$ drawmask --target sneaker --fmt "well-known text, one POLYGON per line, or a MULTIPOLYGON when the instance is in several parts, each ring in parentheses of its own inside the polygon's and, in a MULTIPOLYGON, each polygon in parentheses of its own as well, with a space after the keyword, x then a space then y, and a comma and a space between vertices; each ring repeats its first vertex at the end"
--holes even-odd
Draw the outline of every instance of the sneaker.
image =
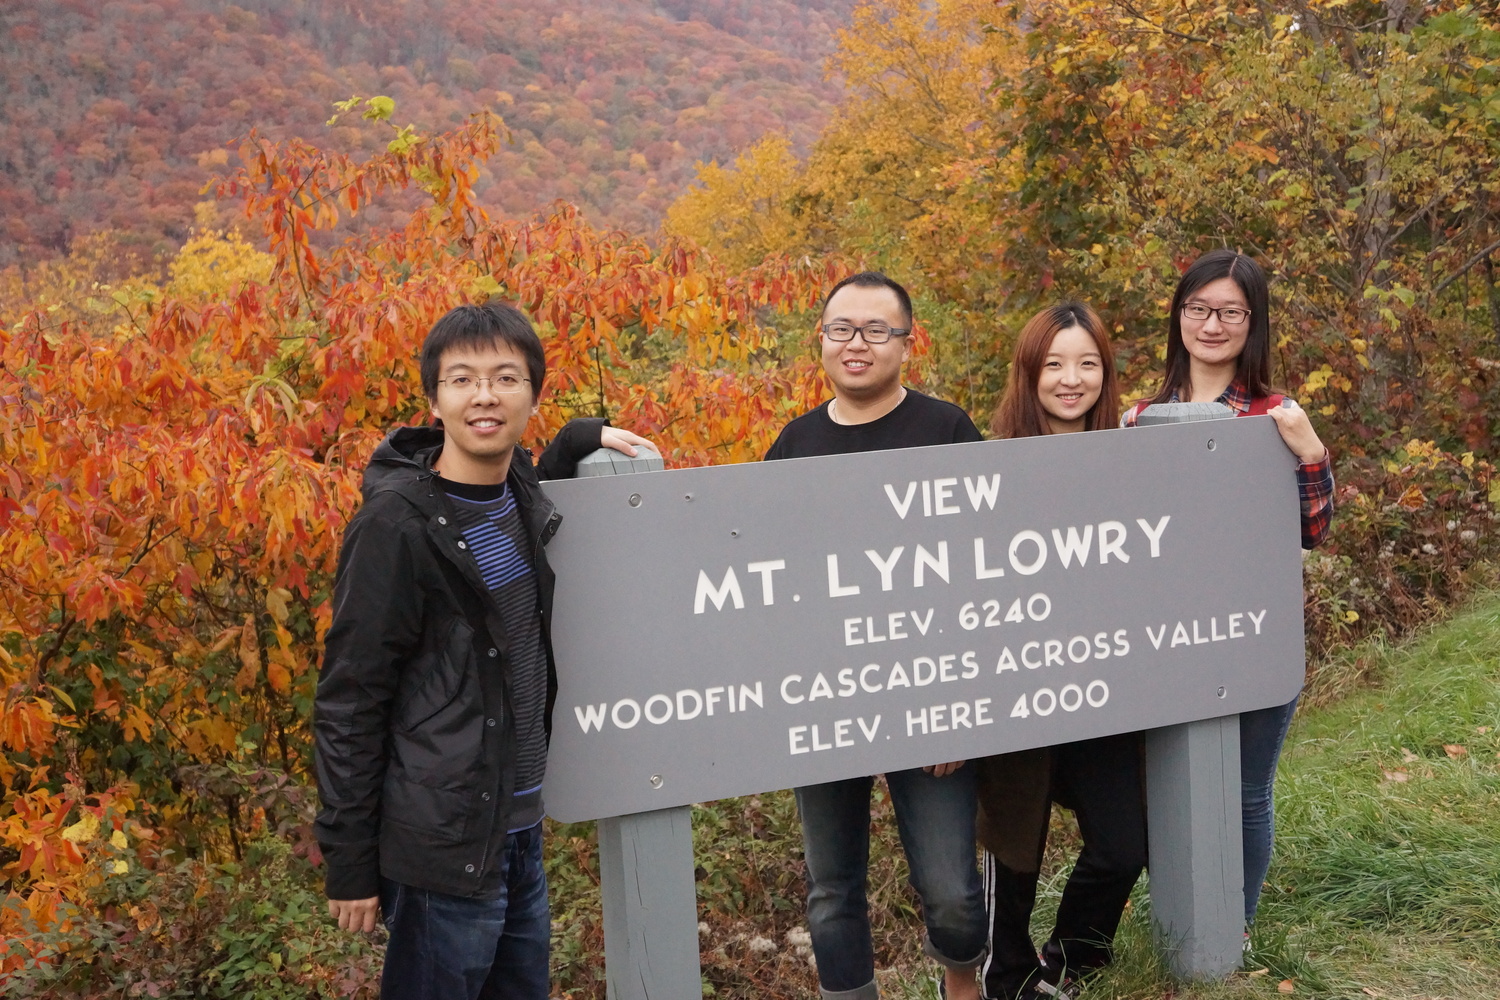
POLYGON ((1035 1000, 1077 1000, 1083 989, 1082 981, 1065 972, 1059 973, 1047 966, 1042 977, 1029 990, 1033 991, 1035 1000), (1051 980, 1051 976, 1058 976, 1055 982, 1051 980))

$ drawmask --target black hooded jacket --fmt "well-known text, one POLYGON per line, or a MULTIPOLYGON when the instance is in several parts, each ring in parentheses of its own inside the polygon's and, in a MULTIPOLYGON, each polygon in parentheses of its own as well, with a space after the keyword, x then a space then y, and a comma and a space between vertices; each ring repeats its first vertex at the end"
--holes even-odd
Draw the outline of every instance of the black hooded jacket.
MULTIPOLYGON (((327 865, 326 890, 330 899, 362 899, 379 895, 381 875, 408 885, 460 896, 499 896, 503 882, 502 855, 514 787, 517 746, 511 699, 512 679, 505 627, 432 468, 443 442, 443 431, 429 426, 396 429, 378 447, 363 478, 363 504, 345 530, 335 582, 332 624, 327 634, 314 711, 317 780, 322 807, 314 828, 327 865)), ((552 442, 536 468, 525 450, 516 448, 507 478, 531 543, 548 664, 548 726, 557 686, 549 636, 554 579, 543 548, 562 522, 538 480, 571 477, 578 460, 598 448, 603 420, 575 420, 552 442)))

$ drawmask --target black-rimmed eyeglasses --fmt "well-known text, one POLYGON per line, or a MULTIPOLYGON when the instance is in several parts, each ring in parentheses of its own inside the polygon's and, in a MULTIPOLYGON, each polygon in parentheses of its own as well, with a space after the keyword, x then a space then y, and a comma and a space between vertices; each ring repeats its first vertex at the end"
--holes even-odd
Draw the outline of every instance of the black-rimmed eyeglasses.
POLYGON ((1181 312, 1184 317, 1198 321, 1206 321, 1210 315, 1216 315, 1223 325, 1236 326, 1245 322, 1250 316, 1250 310, 1237 307, 1225 307, 1217 308, 1209 307, 1200 303, 1189 303, 1181 307, 1181 312))
POLYGON ((828 339, 838 342, 847 342, 852 340, 856 333, 860 334, 867 344, 873 345, 886 343, 893 337, 905 336, 910 333, 910 329, 893 328, 881 323, 871 323, 860 326, 844 323, 823 324, 821 331, 828 339))

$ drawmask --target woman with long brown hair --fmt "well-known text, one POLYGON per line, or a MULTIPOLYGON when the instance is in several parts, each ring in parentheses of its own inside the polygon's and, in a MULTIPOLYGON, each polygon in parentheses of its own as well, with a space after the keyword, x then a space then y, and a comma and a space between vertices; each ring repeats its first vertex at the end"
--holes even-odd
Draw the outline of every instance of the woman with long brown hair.
MULTIPOLYGON (((1078 979, 1110 962, 1113 937, 1129 895, 1146 862, 1146 839, 1139 734, 1125 734, 990 757, 979 762, 978 838, 985 850, 984 878, 991 950, 982 969, 984 996, 990 1000, 1029 1000, 1072 995, 1078 979), (1053 801, 1073 809, 1085 843, 1063 893, 1053 930, 1039 956, 1028 930, 1053 801)), ((1039 312, 1025 325, 1017 341, 1006 390, 990 424, 996 438, 1011 438, 1106 429, 1117 426, 1119 395, 1113 351, 1100 317, 1084 303, 1069 302, 1039 312)))

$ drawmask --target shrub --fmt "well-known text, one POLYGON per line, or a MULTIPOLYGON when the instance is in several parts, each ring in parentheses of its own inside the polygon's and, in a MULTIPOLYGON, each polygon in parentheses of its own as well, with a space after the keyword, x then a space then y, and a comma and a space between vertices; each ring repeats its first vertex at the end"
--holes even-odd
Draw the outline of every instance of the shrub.
POLYGON ((11 958, 22 962, 2 983, 7 997, 80 997, 227 998, 274 1000, 314 997, 377 997, 380 948, 367 937, 340 931, 329 921, 317 871, 282 839, 268 834, 247 843, 244 863, 171 862, 169 857, 150 859, 119 832, 86 845, 91 861, 83 898, 65 906, 47 927, 29 926, 16 896, 5 903, 28 933, 11 940, 11 958))
POLYGON ((1453 455, 1428 442, 1413 439, 1385 460, 1355 459, 1340 469, 1335 521, 1327 544, 1308 554, 1303 566, 1308 660, 1313 671, 1307 697, 1326 702, 1363 672, 1357 660, 1350 671, 1324 671, 1337 652, 1366 637, 1397 638, 1438 617, 1477 586, 1494 580, 1494 563, 1500 547, 1496 508, 1500 483, 1493 479, 1493 466, 1469 454, 1453 455))

